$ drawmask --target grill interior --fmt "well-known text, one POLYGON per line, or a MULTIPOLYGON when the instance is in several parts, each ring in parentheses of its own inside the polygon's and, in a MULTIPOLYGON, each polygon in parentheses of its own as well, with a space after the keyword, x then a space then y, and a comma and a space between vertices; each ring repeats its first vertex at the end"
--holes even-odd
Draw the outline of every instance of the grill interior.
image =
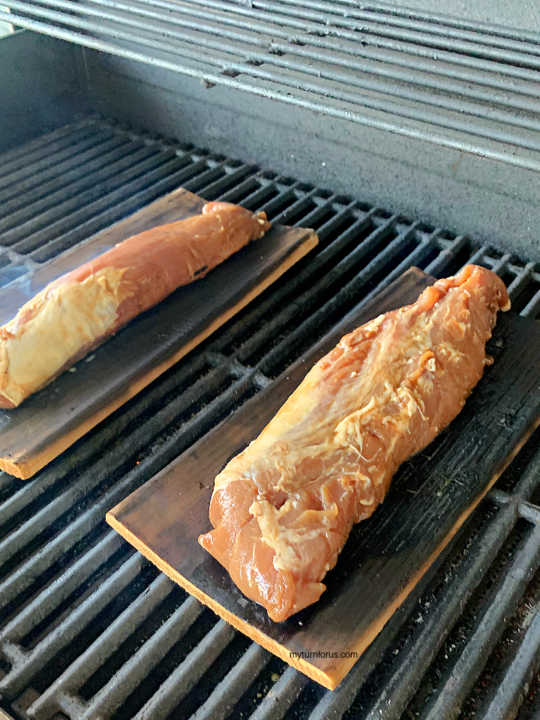
POLYGON ((267 212, 273 222, 315 227, 321 244, 232 321, 33 478, 25 482, 0 474, 0 687, 2 706, 15 717, 121 720, 136 719, 305 718, 423 718, 531 718, 540 712, 537 672, 540 644, 540 621, 537 611, 540 594, 540 431, 536 432, 413 594, 403 605, 334 693, 324 690, 232 629, 161 574, 104 524, 105 513, 290 365, 348 310, 366 301, 413 264, 441 278, 471 261, 493 269, 507 282, 515 311, 533 317, 540 317, 540 267, 535 264, 367 204, 200 149, 143 133, 92 115, 4 155, 0 161, 0 283, 4 286, 181 184, 209 200, 222 199, 267 212))

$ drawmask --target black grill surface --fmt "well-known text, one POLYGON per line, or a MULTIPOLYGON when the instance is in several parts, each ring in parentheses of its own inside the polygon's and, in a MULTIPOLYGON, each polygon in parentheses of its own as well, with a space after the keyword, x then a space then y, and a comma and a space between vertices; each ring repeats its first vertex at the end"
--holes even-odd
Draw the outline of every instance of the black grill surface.
POLYGON ((238 202, 253 210, 265 210, 274 222, 314 227, 321 244, 236 318, 28 482, 0 474, 0 687, 2 707, 14 717, 46 719, 161 720, 245 718, 273 720, 356 718, 408 720, 534 718, 540 713, 540 682, 537 675, 540 645, 540 430, 529 441, 408 601, 402 606, 335 692, 324 690, 229 627, 154 568, 105 524, 105 513, 285 369, 343 315, 414 265, 439 277, 452 274, 470 260, 495 270, 507 283, 515 310, 532 317, 540 315, 540 266, 513 257, 375 207, 196 148, 139 133, 98 117, 89 117, 0 157, 0 282, 3 286, 180 185, 207 198, 238 202))

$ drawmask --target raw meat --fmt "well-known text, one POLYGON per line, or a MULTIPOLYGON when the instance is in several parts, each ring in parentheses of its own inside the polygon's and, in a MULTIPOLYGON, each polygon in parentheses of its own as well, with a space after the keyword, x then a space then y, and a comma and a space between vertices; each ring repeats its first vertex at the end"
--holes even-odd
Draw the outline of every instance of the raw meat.
POLYGON ((335 564, 353 525, 369 517, 384 498, 396 469, 408 458, 422 449, 459 413, 487 363, 484 347, 496 322, 497 311, 511 307, 507 291, 499 276, 481 267, 467 265, 456 277, 440 280, 424 291, 415 304, 382 315, 342 338, 338 346, 317 363, 261 434, 217 476, 210 506, 210 522, 215 529, 198 538, 201 545, 223 565, 244 594, 265 607, 271 620, 282 621, 318 600, 325 588, 322 579, 335 564))
POLYGON ((126 240, 107 252, 53 282, 20 309, 15 318, 0 328, 0 408, 14 408, 137 316, 160 302, 179 287, 201 277, 252 240, 260 238, 271 227, 264 213, 254 214, 240 206, 221 202, 212 202, 205 205, 201 214, 147 231, 126 240))

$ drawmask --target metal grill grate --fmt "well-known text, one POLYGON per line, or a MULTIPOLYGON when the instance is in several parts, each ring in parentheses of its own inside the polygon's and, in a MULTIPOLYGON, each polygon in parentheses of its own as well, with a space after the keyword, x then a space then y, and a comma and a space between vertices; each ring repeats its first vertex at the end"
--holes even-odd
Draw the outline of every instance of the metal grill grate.
MULTIPOLYGON (((180 184, 210 199, 224 199, 266 211, 273 221, 315 227, 320 235, 320 247, 200 347, 28 482, 0 474, 0 689, 4 708, 19 717, 121 720, 131 718, 159 720, 246 718, 266 719, 381 718, 504 718, 520 704, 523 688, 535 671, 540 644, 539 622, 535 615, 540 575, 540 456, 537 433, 505 473, 410 600, 396 614, 335 693, 327 692, 230 628, 166 578, 105 525, 104 514, 288 366, 339 317, 414 264, 440 277, 454 272, 470 260, 499 272, 509 287, 514 306, 524 315, 540 316, 540 276, 537 266, 447 233, 273 173, 200 150, 144 135, 92 116, 2 156, 2 189, 25 202, 1 205, 2 251, 9 260, 3 269, 22 274, 180 184)), ((534 691, 522 710, 539 707, 534 691)))
POLYGON ((252 0, 248 3, 215 0, 9 0, 10 14, 0 13, 0 19, 82 45, 203 79, 208 87, 219 84, 293 104, 344 119, 452 147, 536 169, 540 168, 540 133, 538 87, 540 64, 540 35, 532 32, 519 32, 487 24, 472 24, 438 15, 400 10, 382 2, 361 9, 354 0, 252 0))

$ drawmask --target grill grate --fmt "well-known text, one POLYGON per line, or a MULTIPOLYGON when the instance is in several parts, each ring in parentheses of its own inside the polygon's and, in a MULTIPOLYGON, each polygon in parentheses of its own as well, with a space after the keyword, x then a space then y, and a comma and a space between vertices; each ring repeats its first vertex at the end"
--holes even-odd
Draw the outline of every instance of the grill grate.
MULTIPOLYGON (((514 305, 523 315, 540 316, 540 275, 537 264, 519 259, 366 204, 200 150, 146 135, 98 117, 86 118, 3 156, 0 183, 14 198, 25 187, 24 203, 2 206, 1 223, 13 234, 0 236, 7 269, 17 267, 21 276, 181 183, 205 197, 240 202, 253 210, 266 210, 273 221, 316 227, 321 241, 317 249, 194 352, 139 394, 31 480, 24 482, 0 474, 0 689, 4 708, 18 717, 120 720, 249 717, 258 719, 389 718, 505 718, 520 705, 523 689, 535 673, 540 642, 536 613, 540 572, 540 430, 536 433, 464 527, 417 591, 400 609, 335 692, 327 692, 227 626, 161 574, 104 524, 105 513, 281 372, 328 329, 337 318, 372 295, 413 264, 439 276, 450 274, 470 260, 494 269, 507 282, 514 305), (114 188, 104 179, 110 166, 118 167, 114 188)), ((535 684, 522 712, 533 712, 538 703, 535 684)))
POLYGON ((401 10, 380 2, 361 9, 354 0, 252 0, 248 3, 213 0, 9 0, 10 14, 0 13, 0 19, 85 46, 203 79, 208 88, 216 83, 363 124, 473 152, 536 169, 540 168, 540 105, 537 92, 540 66, 540 34, 479 23, 473 24, 437 15, 401 10))

